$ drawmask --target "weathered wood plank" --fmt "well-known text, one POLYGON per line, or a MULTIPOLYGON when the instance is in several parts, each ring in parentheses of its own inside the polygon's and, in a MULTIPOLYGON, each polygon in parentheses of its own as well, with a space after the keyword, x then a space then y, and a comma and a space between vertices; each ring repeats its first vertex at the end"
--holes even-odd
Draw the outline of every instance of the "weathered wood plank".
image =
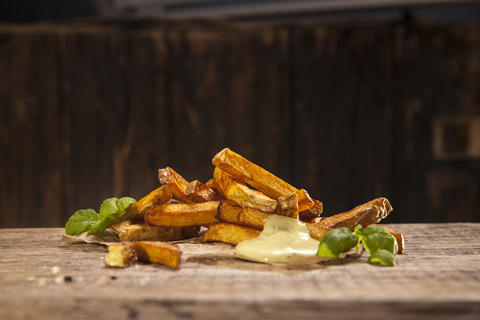
POLYGON ((134 33, 129 34, 127 39, 128 61, 126 73, 126 101, 128 106, 125 142, 120 146, 116 152, 119 156, 115 160, 114 175, 122 178, 115 187, 120 190, 114 194, 127 195, 139 199, 160 185, 157 169, 173 165, 171 151, 176 139, 171 133, 169 124, 171 117, 171 113, 167 104, 167 75, 168 55, 165 46, 164 33, 160 30, 143 30, 140 34, 134 33))
POLYGON ((395 146, 398 135, 396 125, 397 112, 394 68, 394 58, 392 54, 393 34, 392 30, 388 25, 367 26, 364 30, 362 43, 363 51, 360 56, 361 60, 361 68, 358 75, 357 100, 355 108, 356 116, 355 130, 353 140, 355 153, 352 165, 354 169, 352 173, 352 182, 354 190, 355 206, 381 196, 388 198, 393 205, 394 213, 388 216, 386 222, 402 221, 410 213, 397 210, 396 204, 402 201, 398 194, 398 187, 395 183, 398 173, 396 160, 398 156, 395 146))
POLYGON ((15 36, 8 35, 2 42, 1 66, 2 70, 2 114, 1 119, 2 149, 0 159, 1 182, 0 187, 2 217, 0 221, 1 226, 59 226, 62 221, 62 180, 61 137, 63 133, 61 129, 62 112, 58 97, 57 37, 47 34, 20 34, 15 36))
MULTIPOLYGON (((362 319, 477 319, 480 314, 480 225, 476 223, 452 224, 398 224, 389 226, 404 234, 406 241, 406 253, 397 256, 397 265, 391 268, 368 265, 366 255, 356 262, 319 264, 303 269, 287 269, 230 258, 212 257, 192 257, 184 261, 177 271, 158 265, 142 264, 126 269, 105 268, 103 258, 107 250, 101 246, 83 244, 67 245, 59 242, 63 229, 0 229, 0 318, 56 318, 67 315, 74 319, 98 318, 115 319, 141 319, 162 316, 168 319, 181 319, 187 317, 194 319, 290 319, 294 317, 318 320, 319 314, 329 319, 345 319, 353 317, 362 319), (61 268, 60 276, 71 275, 74 281, 58 285, 51 270, 54 265, 61 268), (39 279, 44 279, 45 286, 40 285, 39 279), (28 281, 28 277, 35 277, 35 281, 28 281)), ((216 244, 196 244, 210 248, 216 244)))
MULTIPOLYGON (((12 192, 10 187, 14 178, 11 169, 7 169, 10 165, 11 161, 8 156, 13 153, 14 146, 10 136, 13 131, 10 122, 6 119, 10 119, 14 109, 10 107, 10 98, 9 100, 10 84, 9 79, 12 50, 11 40, 12 34, 1 33, 0 36, 0 121, 0 143, 1 148, 0 157, 0 209, 3 212, 16 212, 16 206, 11 204, 12 198, 12 192)), ((13 219, 6 214, 0 215, 0 225, 7 227, 19 226, 19 224, 12 222, 13 219)))
POLYGON ((479 25, 437 26, 419 23, 387 25, 383 23, 283 25, 201 21, 165 21, 135 22, 82 22, 56 25, 0 26, 0 210, 0 226, 61 226, 77 208, 97 208, 106 197, 130 195, 139 198, 158 185, 157 168, 172 166, 189 180, 210 178, 213 170, 211 157, 226 146, 238 152, 299 188, 305 188, 325 205, 324 215, 339 213, 381 195, 389 198, 395 211, 387 221, 479 221, 479 159, 448 161, 434 159, 432 151, 432 123, 438 115, 475 115, 480 113, 477 89, 480 82, 479 25))
MULTIPOLYGON (((359 122, 369 117, 363 116, 367 112, 363 103, 365 91, 380 83, 380 79, 373 73, 366 74, 371 52, 368 51, 373 41, 368 38, 375 33, 371 28, 319 27, 313 26, 309 28, 298 28, 294 37, 295 81, 295 145, 293 151, 295 155, 295 184, 300 185, 304 181, 303 187, 309 191, 311 196, 324 202, 324 215, 329 216, 352 208, 368 197, 373 198, 373 191, 360 183, 369 183, 360 179, 368 174, 365 170, 375 170, 360 163, 363 157, 362 143, 369 143, 363 140, 371 137, 359 137, 359 130, 368 126, 367 122, 359 122), (364 80, 368 75, 369 81, 364 80)), ((375 149, 369 152, 378 152, 378 144, 375 149)))
POLYGON ((287 69, 288 65, 288 35, 285 30, 265 29, 256 30, 248 28, 228 31, 208 31, 201 30, 179 31, 169 31, 166 35, 166 43, 169 53, 169 105, 172 110, 172 133, 175 138, 172 163, 189 180, 198 179, 204 181, 212 177, 213 167, 210 162, 214 155, 225 147, 229 147, 260 165, 266 166, 274 172, 281 173, 289 172, 289 113, 290 95, 287 69))
POLYGON ((480 114, 480 98, 478 91, 480 80, 480 45, 478 27, 468 25, 453 27, 414 24, 397 27, 395 31, 394 51, 397 68, 398 125, 401 129, 397 144, 399 149, 398 167, 399 173, 396 183, 399 187, 399 199, 398 208, 403 212, 411 212, 404 221, 430 222, 437 221, 477 221, 480 217, 478 213, 480 205, 480 162, 476 159, 467 159, 456 161, 442 161, 433 157, 433 122, 436 116, 467 115, 480 114), (471 90, 472 86, 478 89, 471 90))
POLYGON ((98 29, 81 32, 67 32, 61 35, 61 64, 64 108, 68 123, 67 139, 69 148, 68 161, 66 206, 70 212, 64 212, 65 218, 73 214, 72 209, 91 208, 98 210, 103 200, 114 196, 121 197, 126 174, 125 160, 120 153, 123 148, 128 148, 130 137, 128 110, 126 98, 126 80, 127 56, 125 40, 121 33, 98 29))

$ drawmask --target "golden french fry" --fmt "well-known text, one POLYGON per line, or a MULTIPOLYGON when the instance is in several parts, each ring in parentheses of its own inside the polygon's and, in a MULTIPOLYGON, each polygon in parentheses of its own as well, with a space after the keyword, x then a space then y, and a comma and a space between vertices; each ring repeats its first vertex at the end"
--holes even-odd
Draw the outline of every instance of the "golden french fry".
POLYGON ((218 221, 215 216, 220 201, 208 201, 210 202, 198 203, 172 203, 155 206, 148 211, 145 216, 145 220, 149 225, 158 226, 175 226, 179 227, 190 226, 197 226, 208 225, 218 221))
POLYGON ((290 217, 291 218, 298 219, 299 215, 298 200, 298 193, 296 192, 292 192, 292 193, 282 196, 277 199, 279 206, 278 214, 284 216, 290 217))
POLYGON ((299 220, 303 222, 314 223, 315 223, 315 219, 320 216, 323 210, 323 203, 317 200, 312 200, 314 201, 314 205, 310 208, 299 212, 299 220))
POLYGON ((193 202, 186 195, 186 191, 188 183, 182 176, 169 167, 163 169, 159 169, 158 173, 158 177, 162 185, 166 185, 170 190, 175 197, 179 200, 189 203, 193 202))
POLYGON ((178 246, 174 244, 156 241, 143 241, 141 242, 133 242, 135 243, 137 258, 142 261, 157 263, 165 265, 174 269, 178 269, 180 262, 181 255, 182 253, 178 246))
POLYGON ((119 236, 121 241, 171 241, 191 238, 197 236, 201 226, 173 227, 168 227, 162 226, 160 227, 148 225, 144 220, 139 220, 133 221, 129 220, 109 225, 109 227, 115 231, 119 236))
POLYGON ((186 192, 186 197, 194 202, 198 202, 217 201, 224 199, 223 197, 218 194, 208 186, 204 184, 197 180, 191 182, 187 185, 186 192))
POLYGON ((389 202, 386 198, 381 197, 356 207, 352 210, 329 217, 324 218, 319 222, 317 224, 322 227, 332 229, 340 227, 346 227, 353 231, 356 226, 360 224, 365 227, 371 224, 377 223, 388 215, 392 208, 389 202))
POLYGON ((242 209, 242 207, 229 200, 222 200, 219 205, 216 213, 215 218, 220 221, 236 224, 238 215, 242 209))
POLYGON ((243 207, 238 216, 237 220, 237 224, 247 227, 256 229, 263 230, 265 223, 267 219, 271 214, 262 211, 249 207, 243 207))
POLYGON ((145 213, 152 207, 156 205, 167 203, 172 199, 172 194, 170 190, 167 186, 164 185, 154 190, 126 209, 123 217, 121 218, 124 220, 140 220, 144 219, 145 213))
POLYGON ((224 199, 224 195, 223 195, 221 190, 218 186, 213 178, 209 180, 204 184, 209 187, 215 192, 219 195, 223 197, 224 199))
POLYGON ((229 174, 217 167, 214 170, 214 178, 216 183, 221 190, 223 195, 228 199, 242 206, 248 206, 260 210, 273 213, 276 212, 278 205, 277 201, 272 199, 260 192, 249 188, 248 186, 241 182, 232 178, 229 174))
POLYGON ((298 200, 299 210, 302 211, 306 210, 310 208, 315 204, 313 199, 309 196, 308 192, 304 189, 300 189, 299 191, 298 189, 298 200))
POLYGON ((390 228, 380 225, 377 224, 377 226, 383 227, 385 229, 391 234, 394 236, 397 241, 398 247, 398 253, 400 253, 400 254, 404 252, 405 245, 404 240, 404 235, 390 228))
POLYGON ((321 227, 316 224, 306 223, 306 225, 310 233, 310 236, 314 239, 320 241, 323 236, 329 231, 333 229, 325 228, 321 227))
POLYGON ((106 256, 105 255, 105 260, 106 266, 123 268, 128 267, 135 263, 136 258, 136 254, 135 245, 131 242, 123 242, 112 244, 108 246, 108 252, 106 256))
POLYGON ((254 188, 262 192, 269 197, 273 199, 289 194, 293 192, 298 192, 299 210, 302 211, 307 209, 314 205, 313 201, 305 190, 299 190, 287 183, 261 167, 253 163, 236 153, 227 148, 226 148, 215 155, 212 161, 213 165, 223 170, 232 176, 233 178, 238 179, 250 185, 254 188))
POLYGON ((256 237, 260 234, 260 231, 253 229, 233 224, 222 222, 212 224, 204 234, 203 242, 222 242, 231 244, 235 245, 246 240, 252 239, 256 237))
MULTIPOLYGON (((263 230, 266 221, 271 214, 270 214, 257 210, 248 207, 244 207, 238 216, 238 224, 244 226, 255 229, 259 230, 263 230)), ((319 240, 323 237, 323 235, 331 229, 322 227, 315 224, 305 223, 309 231, 312 238, 319 240)))

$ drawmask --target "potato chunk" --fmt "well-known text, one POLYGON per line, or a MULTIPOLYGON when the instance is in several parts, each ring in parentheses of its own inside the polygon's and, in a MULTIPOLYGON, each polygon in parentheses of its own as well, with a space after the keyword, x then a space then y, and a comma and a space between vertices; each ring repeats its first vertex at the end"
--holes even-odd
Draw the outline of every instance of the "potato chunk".
POLYGON ((218 194, 208 186, 204 184, 197 180, 196 180, 189 183, 186 189, 186 197, 194 202, 198 202, 217 201, 225 199, 218 194))
POLYGON ((163 169, 159 169, 158 173, 158 177, 161 184, 168 186, 168 187, 172 193, 177 199, 188 203, 193 202, 186 195, 186 191, 188 183, 184 178, 170 167, 167 167, 163 169))
POLYGON ((290 217, 291 218, 298 219, 299 215, 298 198, 298 193, 296 192, 292 192, 292 193, 282 196, 277 199, 279 206, 278 214, 284 216, 290 217))
POLYGON ((252 239, 257 237, 261 231, 253 229, 233 224, 222 222, 211 225, 204 235, 203 242, 213 242, 215 241, 227 243, 235 245, 246 240, 252 239))
POLYGON ((250 185, 254 188, 262 192, 269 197, 273 199, 289 194, 293 192, 298 192, 299 209, 302 211, 307 209, 314 205, 313 201, 305 190, 299 190, 287 183, 261 167, 251 162, 240 155, 226 148, 215 155, 212 161, 213 165, 223 170, 236 179, 238 179, 250 185))
POLYGON ((123 220, 143 220, 146 212, 152 207, 156 205, 168 203, 172 198, 172 194, 169 188, 164 185, 151 192, 129 207, 125 211, 123 218, 123 220))
POLYGON ((262 211, 249 207, 243 207, 239 214, 238 213, 237 223, 243 226, 260 230, 263 230, 266 221, 271 214, 262 211))
POLYGON ((389 202, 386 198, 381 197, 356 207, 352 210, 329 217, 324 218, 319 222, 317 224, 322 227, 332 229, 340 227, 346 227, 353 231, 358 224, 360 224, 365 227, 371 224, 377 223, 388 215, 392 208, 389 202))
POLYGON ((215 216, 217 220, 221 221, 235 224, 237 223, 237 219, 239 214, 242 209, 242 207, 229 200, 223 200, 225 201, 221 201, 219 205, 215 216))
POLYGON ((136 257, 136 252, 134 243, 130 242, 122 242, 118 243, 112 244, 108 246, 108 253, 105 258, 106 266, 123 268, 128 267, 135 263, 136 257))
POLYGON ((201 226, 174 227, 154 226, 149 225, 143 220, 138 221, 125 221, 108 226, 117 233, 122 241, 171 241, 191 238, 197 236, 201 226))
POLYGON ((182 252, 178 246, 174 244, 162 242, 154 241, 144 241, 140 242, 134 242, 136 248, 137 258, 142 261, 156 263, 165 265, 173 269, 178 269, 182 252))
POLYGON ((316 224, 306 223, 307 228, 309 231, 311 237, 316 240, 320 241, 323 236, 329 231, 333 229, 325 228, 321 227, 316 224))
POLYGON ((218 168, 214 168, 214 178, 216 183, 221 190, 223 195, 228 199, 242 206, 248 206, 260 210, 273 213, 277 211, 278 204, 275 200, 258 191, 250 189, 248 186, 241 182, 232 178, 229 174, 218 168))
POLYGON ((174 227, 197 226, 203 226, 211 224, 218 221, 215 217, 216 211, 221 201, 208 201, 210 202, 198 203, 172 203, 156 206, 148 211, 145 217, 146 222, 150 225, 157 226, 170 226, 174 227))
POLYGON ((317 200, 312 200, 314 201, 314 205, 310 208, 299 212, 299 220, 303 222, 305 222, 314 223, 316 218, 320 217, 321 214, 323 210, 323 203, 317 200))

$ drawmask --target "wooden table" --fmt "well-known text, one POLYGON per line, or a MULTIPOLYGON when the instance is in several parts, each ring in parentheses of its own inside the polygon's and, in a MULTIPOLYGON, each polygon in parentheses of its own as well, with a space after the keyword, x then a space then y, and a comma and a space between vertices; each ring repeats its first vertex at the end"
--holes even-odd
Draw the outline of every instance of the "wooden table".
POLYGON ((0 229, 0 319, 240 319, 480 319, 480 223, 457 223, 453 224, 399 224, 390 226, 405 235, 406 253, 397 256, 397 264, 394 268, 369 265, 366 261, 367 255, 348 263, 324 263, 301 269, 287 269, 230 258, 190 258, 183 262, 179 270, 175 271, 159 265, 139 264, 127 269, 113 269, 104 267, 105 246, 89 244, 66 244, 59 241, 64 229, 0 229), (72 276, 72 282, 56 283, 55 278, 64 280, 64 276, 72 276), (59 276, 52 273, 54 265, 61 269, 59 276))

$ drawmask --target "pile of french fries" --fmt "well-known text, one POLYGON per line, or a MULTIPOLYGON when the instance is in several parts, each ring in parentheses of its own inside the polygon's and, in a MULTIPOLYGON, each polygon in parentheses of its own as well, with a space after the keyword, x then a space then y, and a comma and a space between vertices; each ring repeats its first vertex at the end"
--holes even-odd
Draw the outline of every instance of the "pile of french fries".
MULTIPOLYGON (((170 241, 189 238, 197 236, 202 226, 208 228, 203 236, 203 242, 222 242, 234 245, 249 239, 257 237, 262 230, 268 217, 273 214, 282 215, 305 222, 312 238, 320 240, 325 233, 337 227, 346 227, 352 230, 360 223, 363 227, 377 223, 388 215, 392 208, 387 199, 378 198, 357 207, 350 211, 326 218, 319 218, 323 208, 322 202, 311 198, 304 189, 297 189, 261 167, 251 162, 240 155, 226 148, 214 156, 212 162, 215 167, 212 179, 204 183, 197 180, 188 182, 179 174, 169 167, 159 170, 159 178, 161 186, 144 197, 127 209, 124 217, 125 221, 109 225, 120 237, 122 241, 135 242, 139 247, 141 242, 170 241)), ((178 250, 172 250, 171 246, 164 250, 160 245, 159 250, 150 248, 150 255, 175 255, 175 261, 181 259, 178 250)), ((399 253, 403 252, 403 236, 394 230, 388 229, 396 238, 399 245, 399 253)), ((146 249, 142 249, 144 260, 149 261, 145 253, 146 249)))

